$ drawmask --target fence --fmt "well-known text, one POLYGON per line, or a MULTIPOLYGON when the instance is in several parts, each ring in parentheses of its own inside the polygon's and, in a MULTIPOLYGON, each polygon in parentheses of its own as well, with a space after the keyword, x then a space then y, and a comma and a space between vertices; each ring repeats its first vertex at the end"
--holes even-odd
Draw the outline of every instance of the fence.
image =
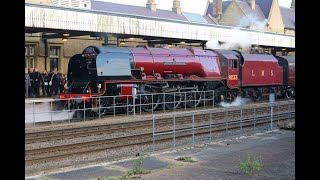
POLYGON ((178 111, 182 111, 202 109, 210 109, 214 107, 214 91, 189 91, 187 92, 157 93, 147 94, 137 94, 135 98, 131 98, 130 96, 111 96, 89 97, 88 96, 89 102, 80 98, 73 98, 62 100, 56 99, 32 101, 26 101, 25 118, 25 123, 36 125, 36 123, 42 122, 54 124, 54 122, 67 122, 82 121, 105 118, 111 119, 122 117, 129 118, 127 117, 140 119, 145 117, 146 118, 158 113, 169 113, 178 111), (91 107, 91 101, 97 102, 95 107, 91 107), (118 102, 121 98, 121 103, 118 102))
POLYGON ((295 100, 290 100, 286 101, 280 101, 273 103, 265 103, 261 105, 243 105, 235 107, 210 109, 208 110, 198 110, 190 112, 174 112, 166 117, 162 115, 153 115, 153 151, 171 148, 175 149, 178 146, 194 146, 198 143, 209 142, 217 138, 221 138, 234 135, 247 135, 245 134, 261 131, 272 130, 274 121, 278 122, 282 119, 289 119, 294 118, 295 112, 294 108, 295 104, 295 100), (173 125, 169 127, 162 127, 161 124, 157 125, 157 120, 162 120, 165 118, 170 119, 173 125), (172 137, 172 142, 164 141, 164 140, 172 137), (276 112, 272 110, 276 108, 276 112))

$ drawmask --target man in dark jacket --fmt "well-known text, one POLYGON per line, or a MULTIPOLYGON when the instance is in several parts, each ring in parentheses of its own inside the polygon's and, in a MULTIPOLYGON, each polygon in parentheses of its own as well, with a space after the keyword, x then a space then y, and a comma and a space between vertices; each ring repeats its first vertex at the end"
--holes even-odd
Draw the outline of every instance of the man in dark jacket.
POLYGON ((42 79, 42 75, 41 74, 36 67, 34 70, 33 78, 32 76, 33 82, 33 87, 34 93, 36 98, 39 98, 40 96, 40 87, 42 79))
POLYGON ((28 96, 32 98, 34 98, 35 94, 34 93, 34 88, 33 90, 34 84, 33 86, 34 82, 33 79, 34 73, 34 69, 33 68, 29 68, 29 75, 31 83, 31 87, 30 85, 28 91, 29 91, 28 96))
POLYGON ((49 83, 51 79, 50 78, 46 70, 45 69, 42 75, 42 86, 43 96, 45 97, 49 97, 50 93, 49 95, 49 83))
POLYGON ((52 91, 52 95, 58 95, 58 92, 60 84, 60 77, 57 71, 54 71, 54 73, 52 79, 52 87, 51 85, 52 91))
POLYGON ((52 95, 52 81, 54 73, 53 70, 49 70, 51 71, 48 73, 49 80, 48 87, 49 94, 48 92, 48 97, 51 97, 52 95))

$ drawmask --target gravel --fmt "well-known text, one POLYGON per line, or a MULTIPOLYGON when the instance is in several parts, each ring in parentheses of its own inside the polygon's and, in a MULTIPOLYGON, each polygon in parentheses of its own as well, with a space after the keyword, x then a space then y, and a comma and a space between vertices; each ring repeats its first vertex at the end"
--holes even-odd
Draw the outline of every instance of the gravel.
MULTIPOLYGON (((151 153, 153 148, 152 144, 148 144, 146 145, 138 145, 113 149, 109 149, 100 151, 77 155, 73 155, 66 158, 57 159, 56 161, 49 161, 44 163, 25 166, 26 173, 29 173, 33 171, 38 171, 63 167, 66 166, 78 166, 84 163, 97 163, 103 161, 109 161, 135 155, 137 153, 151 153)), ((58 124, 43 126, 37 126, 27 127, 25 130, 26 133, 31 132, 35 132, 82 127, 97 126, 111 124, 115 124, 123 122, 132 122, 141 121, 153 118, 151 113, 146 115, 136 116, 137 117, 123 115, 115 118, 109 117, 89 121, 58 124)), ((152 133, 152 125, 148 128, 137 128, 110 134, 105 134, 82 137, 45 142, 38 143, 26 144, 25 149, 32 149, 42 147, 47 147, 61 145, 78 143, 86 141, 101 140, 103 139, 124 136, 129 136, 146 133, 152 133)), ((242 131, 238 130, 232 130, 216 132, 212 134, 212 140, 216 140, 232 136, 247 135, 253 133, 253 128, 243 128, 242 131)), ((158 151, 172 149, 173 145, 173 141, 167 141, 165 142, 156 143, 155 149, 158 151)), ((176 139, 176 147, 192 146, 192 137, 176 139)), ((201 144, 210 142, 209 133, 202 135, 195 135, 195 144, 201 144)), ((197 112, 195 117, 195 122, 197 126, 202 125, 208 125, 209 121, 198 122, 201 118, 201 112, 197 112)), ((156 132, 172 130, 174 126, 170 125, 164 126, 156 125, 156 132)), ((191 127, 192 120, 191 117, 187 124, 176 124, 176 129, 191 127)), ((255 131, 256 132, 263 132, 267 130, 269 126, 265 125, 257 125, 255 131)), ((158 118, 172 117, 172 114, 169 112, 164 114, 159 114, 158 118)), ((213 119, 213 124, 220 122, 225 122, 224 120, 216 121, 218 120, 213 119)), ((226 110, 223 108, 219 108, 214 111, 219 112, 226 110)), ((229 111, 234 108, 240 108, 238 107, 229 107, 229 111)), ((195 130, 195 132, 203 131, 205 130, 195 130)), ((179 118, 180 114, 175 117, 179 118)), ((190 115, 192 113, 185 113, 190 115)), ((212 130, 216 129, 214 126, 212 130)), ((188 131, 183 133, 189 133, 188 131)), ((180 133, 176 133, 177 136, 180 133)), ((155 137, 159 138, 160 136, 155 137)))

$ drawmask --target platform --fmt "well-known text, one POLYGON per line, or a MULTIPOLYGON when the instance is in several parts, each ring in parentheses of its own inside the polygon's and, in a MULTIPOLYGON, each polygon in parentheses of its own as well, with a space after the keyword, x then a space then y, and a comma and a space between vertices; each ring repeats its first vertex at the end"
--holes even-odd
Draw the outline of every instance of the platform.
MULTIPOLYGON (((174 180, 195 179, 253 179, 295 179, 295 132, 290 130, 280 130, 276 129, 265 133, 259 133, 249 136, 236 137, 222 140, 216 140, 209 144, 183 150, 157 154, 149 155, 144 157, 144 168, 153 171, 149 174, 139 175, 138 178, 143 179, 161 180, 166 179, 174 180), (247 175, 240 169, 239 160, 245 160, 249 154, 251 156, 261 156, 263 166, 261 170, 256 172, 252 175, 247 175), (198 162, 193 163, 177 161, 176 158, 189 156, 198 162)), ((118 176, 128 171, 132 166, 133 159, 114 162, 68 170, 44 175, 40 175, 26 178, 28 180, 52 179, 59 180, 74 180, 89 179, 96 180, 99 178, 104 180, 111 176, 118 176)))

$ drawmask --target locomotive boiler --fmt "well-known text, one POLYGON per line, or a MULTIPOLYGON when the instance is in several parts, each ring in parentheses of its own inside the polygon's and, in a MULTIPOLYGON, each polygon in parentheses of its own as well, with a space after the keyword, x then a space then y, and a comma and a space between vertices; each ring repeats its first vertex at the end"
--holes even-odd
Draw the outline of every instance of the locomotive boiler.
MULTIPOLYGON (((175 100, 175 103, 168 103, 164 105, 169 109, 180 107, 182 98, 186 100, 186 106, 191 107, 198 106, 204 95, 200 91, 215 90, 214 97, 216 103, 225 100, 232 100, 239 94, 245 97, 252 97, 258 100, 264 95, 271 93, 275 93, 279 96, 285 95, 290 96, 294 90, 294 58, 284 57, 276 57, 272 55, 252 54, 244 54, 238 51, 184 48, 175 49, 163 48, 136 47, 134 48, 95 46, 89 46, 80 54, 76 54, 69 60, 68 71, 68 89, 66 93, 60 95, 60 99, 73 98, 77 98, 76 104, 82 105, 85 100, 88 107, 95 109, 98 105, 105 106, 126 103, 137 97, 138 94, 145 94, 175 92, 183 92, 182 94, 175 93, 175 98, 169 95, 163 98, 159 95, 153 96, 151 101, 150 96, 139 96, 144 104, 148 104, 152 101, 151 105, 142 107, 144 111, 151 111, 157 109, 162 100, 171 101, 175 100), (111 100, 107 98, 96 98, 103 96, 117 96, 117 99, 111 100), (187 93, 192 91, 200 93, 187 93)), ((103 115, 107 112, 103 110, 96 114, 103 115)))

